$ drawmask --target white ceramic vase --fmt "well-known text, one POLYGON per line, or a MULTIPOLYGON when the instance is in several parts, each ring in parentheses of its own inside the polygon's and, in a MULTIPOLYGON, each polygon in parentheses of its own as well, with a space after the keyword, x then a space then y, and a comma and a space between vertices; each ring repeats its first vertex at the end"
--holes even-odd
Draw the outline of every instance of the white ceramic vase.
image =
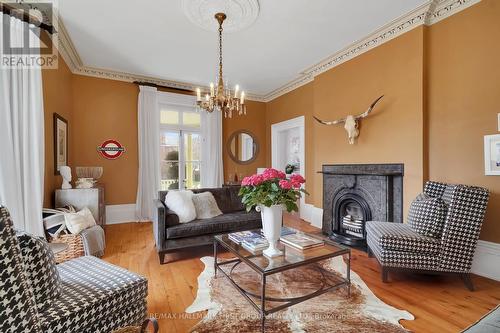
POLYGON ((267 207, 262 205, 257 207, 257 211, 260 211, 262 219, 263 233, 269 244, 269 247, 263 251, 264 255, 270 258, 272 258, 283 255, 283 252, 277 248, 278 241, 281 235, 281 231, 283 214, 283 205, 272 205, 271 207, 267 207))

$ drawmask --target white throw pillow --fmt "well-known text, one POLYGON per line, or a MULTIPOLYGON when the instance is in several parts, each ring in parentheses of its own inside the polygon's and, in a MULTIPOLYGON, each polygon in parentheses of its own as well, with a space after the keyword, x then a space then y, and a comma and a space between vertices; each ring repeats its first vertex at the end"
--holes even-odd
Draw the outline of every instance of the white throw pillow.
POLYGON ((95 219, 89 209, 86 207, 81 210, 75 213, 64 213, 65 223, 68 230, 73 234, 78 234, 85 229, 89 228, 96 225, 95 219))
POLYGON ((168 192, 165 198, 165 203, 169 209, 173 211, 179 218, 179 222, 182 223, 193 221, 196 217, 196 211, 192 200, 193 192, 191 191, 180 190, 178 191, 168 191, 168 192))
POLYGON ((211 192, 201 192, 203 193, 194 194, 192 198, 193 203, 195 207, 197 219, 206 219, 215 217, 223 214, 219 208, 215 199, 211 192))

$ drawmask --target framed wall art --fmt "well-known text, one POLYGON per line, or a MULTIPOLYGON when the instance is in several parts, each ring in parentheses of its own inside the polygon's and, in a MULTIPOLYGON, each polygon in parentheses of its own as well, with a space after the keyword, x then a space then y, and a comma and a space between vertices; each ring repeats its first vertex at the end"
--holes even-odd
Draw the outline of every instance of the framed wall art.
POLYGON ((54 155, 54 171, 57 176, 61 173, 59 171, 61 166, 68 165, 68 125, 67 120, 55 112, 53 116, 54 155))
POLYGON ((485 174, 486 175, 500 175, 500 134, 495 135, 488 135, 484 137, 485 174))

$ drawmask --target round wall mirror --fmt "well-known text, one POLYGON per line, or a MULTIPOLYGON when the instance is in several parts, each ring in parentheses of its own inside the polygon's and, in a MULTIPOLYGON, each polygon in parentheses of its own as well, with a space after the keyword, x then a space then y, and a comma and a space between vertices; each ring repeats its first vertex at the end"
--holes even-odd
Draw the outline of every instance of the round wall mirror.
POLYGON ((248 131, 244 130, 240 130, 235 132, 230 136, 226 146, 227 151, 231 159, 235 162, 239 164, 248 164, 254 161, 258 155, 259 149, 259 145, 254 135, 248 131))

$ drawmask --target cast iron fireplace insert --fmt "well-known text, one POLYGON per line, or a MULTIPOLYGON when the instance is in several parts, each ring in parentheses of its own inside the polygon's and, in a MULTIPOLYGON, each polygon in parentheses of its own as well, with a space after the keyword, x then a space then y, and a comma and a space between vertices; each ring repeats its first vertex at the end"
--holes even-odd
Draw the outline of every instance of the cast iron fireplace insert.
POLYGON ((323 174, 323 222, 322 226, 323 232, 333 240, 343 244, 366 250, 366 222, 372 220, 377 221, 402 222, 403 186, 404 164, 343 164, 341 165, 323 165, 321 173, 323 174))

